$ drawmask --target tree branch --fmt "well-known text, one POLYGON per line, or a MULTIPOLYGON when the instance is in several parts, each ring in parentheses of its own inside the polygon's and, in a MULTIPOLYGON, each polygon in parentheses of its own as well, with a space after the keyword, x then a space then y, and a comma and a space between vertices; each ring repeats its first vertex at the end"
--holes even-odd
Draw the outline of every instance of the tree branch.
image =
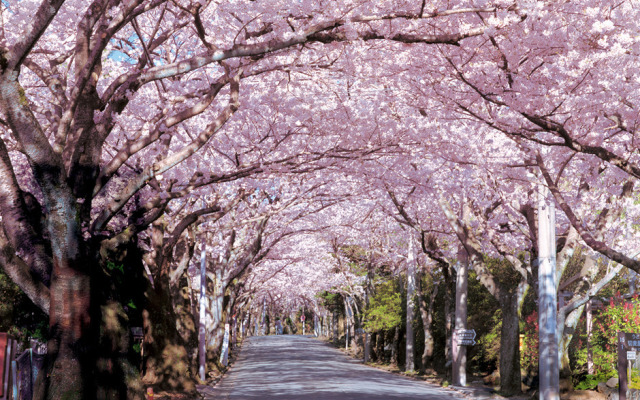
POLYGON ((231 86, 230 101, 228 107, 210 124, 205 128, 195 140, 176 153, 145 168, 142 173, 130 180, 128 185, 119 193, 114 196, 114 200, 101 212, 92 225, 91 231, 101 231, 111 218, 125 205, 127 201, 153 177, 166 171, 188 158, 207 143, 212 136, 226 123, 239 107, 239 82, 242 71, 239 71, 231 81, 231 86))
POLYGON ((2 48, 0 50, 0 70, 4 71, 9 70, 17 70, 27 56, 43 34, 56 15, 65 0, 43 0, 32 18, 30 19, 31 23, 26 32, 13 46, 8 53, 3 54, 2 48))
MULTIPOLYGON (((49 286, 52 268, 51 258, 46 254, 46 248, 42 234, 31 223, 33 217, 40 219, 38 215, 29 215, 22 192, 18 184, 4 141, 0 140, 0 215, 2 215, 2 227, 8 235, 8 241, 15 250, 24 260, 28 266, 34 279, 40 280, 45 286, 49 286)), ((35 224, 41 224, 38 219, 35 224)))
POLYGON ((538 152, 536 156, 536 160, 544 178, 556 202, 560 208, 564 212, 571 224, 576 230, 582 239, 589 247, 612 260, 617 262, 639 273, 640 273, 640 261, 629 257, 608 246, 603 242, 595 238, 585 227, 583 223, 574 213, 572 209, 564 199, 546 167, 543 161, 541 154, 538 152))
POLYGON ((50 293, 49 288, 40 281, 34 278, 29 272, 29 268, 23 260, 16 256, 15 249, 9 243, 4 233, 4 229, 0 229, 0 266, 14 283, 22 290, 37 307, 47 314, 49 314, 50 298, 50 293))

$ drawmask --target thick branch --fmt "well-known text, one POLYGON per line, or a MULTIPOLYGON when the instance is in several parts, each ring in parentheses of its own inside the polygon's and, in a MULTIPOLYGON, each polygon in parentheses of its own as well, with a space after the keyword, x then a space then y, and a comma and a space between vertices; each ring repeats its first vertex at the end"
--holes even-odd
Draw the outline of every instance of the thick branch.
MULTIPOLYGON (((256 56, 281 50, 313 41, 326 42, 343 41, 347 40, 344 34, 336 31, 329 32, 345 25, 348 21, 340 19, 335 21, 321 22, 303 31, 294 33, 292 37, 286 40, 274 39, 263 43, 251 44, 239 44, 227 50, 219 50, 207 52, 193 57, 191 59, 148 69, 140 75, 139 81, 145 83, 152 80, 165 78, 189 72, 212 63, 233 58, 256 56)), ((450 44, 457 44, 465 38, 481 35, 486 28, 476 28, 463 33, 422 35, 412 34, 397 34, 390 38, 378 33, 369 31, 358 38, 365 40, 391 40, 405 43, 450 44)), ((351 18, 352 23, 361 23, 399 18, 406 18, 406 15, 368 16, 351 18)), ((462 12, 471 12, 466 8, 465 10, 449 10, 428 15, 424 18, 432 18, 462 12)))
POLYGON ((201 216, 205 215, 219 212, 222 210, 220 206, 216 205, 212 205, 195 211, 189 214, 179 222, 177 226, 173 230, 169 238, 165 242, 163 246, 165 250, 165 252, 169 252, 173 251, 173 248, 184 231, 191 225, 197 222, 201 216))
POLYGON ((521 113, 526 119, 549 132, 553 133, 562 139, 565 146, 577 152, 594 155, 604 161, 614 165, 636 178, 640 179, 640 166, 639 166, 620 156, 600 146, 592 146, 583 144, 573 138, 571 134, 566 130, 564 126, 544 117, 535 116, 527 113, 521 113))
MULTIPOLYGON (((34 279, 39 279, 45 286, 49 285, 52 267, 51 259, 46 253, 46 249, 42 234, 32 224, 31 218, 39 216, 30 216, 13 170, 4 142, 0 138, 0 215, 2 215, 2 227, 7 234, 9 243, 24 260, 28 266, 34 279)), ((33 223, 39 224, 40 220, 33 223)))
POLYGON ((61 157, 54 152, 39 123, 29 107, 24 90, 19 83, 17 72, 8 72, 0 77, 0 106, 7 117, 7 121, 16 139, 27 158, 35 176, 37 182, 43 190, 62 183, 64 179, 64 171, 61 157))
POLYGON ((489 271, 483 262, 483 256, 480 243, 473 237, 465 221, 460 221, 455 215, 448 202, 443 197, 439 197, 439 201, 440 207, 445 215, 449 224, 456 234, 458 238, 470 257, 471 264, 480 281, 495 298, 499 299, 502 291, 500 286, 493 275, 489 271))
POLYGON ((29 272, 29 268, 23 260, 16 256, 15 250, 9 243, 4 233, 4 229, 0 229, 0 266, 14 283, 22 290, 37 307, 47 314, 49 314, 50 296, 49 288, 41 282, 33 277, 29 272))
POLYGON ((177 124, 202 113, 209 107, 221 89, 229 82, 229 78, 225 77, 210 86, 209 90, 198 103, 188 108, 167 117, 150 133, 139 140, 133 140, 125 144, 117 154, 113 158, 102 170, 97 180, 94 190, 94 195, 98 193, 103 186, 114 173, 134 154, 140 151, 156 141, 169 129, 177 124))
POLYGON ((0 53, 0 67, 2 71, 7 70, 17 70, 21 64, 44 33, 51 22, 64 2, 64 0, 43 0, 34 15, 30 20, 32 23, 27 29, 25 34, 15 43, 8 54, 4 55, 0 53), (6 58, 5 62, 1 61, 3 57, 6 58))
POLYGON ((536 159, 539 167, 546 182, 558 205, 566 215, 571 224, 576 230, 582 239, 589 247, 612 260, 617 262, 639 273, 640 273, 640 261, 629 257, 611 248, 603 242, 595 238, 585 227, 583 223, 574 213, 572 209, 565 200, 555 183, 545 165, 540 154, 538 152, 536 159))
POLYGON ((178 284, 179 280, 188 266, 190 261, 193 256, 195 247, 195 229, 190 229, 185 238, 184 235, 181 240, 177 244, 176 248, 181 248, 182 252, 180 259, 177 263, 175 269, 169 273, 169 282, 172 287, 178 284))
POLYGON ((614 278, 619 274, 623 267, 623 264, 618 264, 613 268, 611 268, 603 278, 597 283, 591 286, 589 290, 582 296, 573 299, 563 307, 559 310, 559 314, 558 319, 562 314, 567 315, 572 311, 587 303, 593 297, 606 285, 614 278))

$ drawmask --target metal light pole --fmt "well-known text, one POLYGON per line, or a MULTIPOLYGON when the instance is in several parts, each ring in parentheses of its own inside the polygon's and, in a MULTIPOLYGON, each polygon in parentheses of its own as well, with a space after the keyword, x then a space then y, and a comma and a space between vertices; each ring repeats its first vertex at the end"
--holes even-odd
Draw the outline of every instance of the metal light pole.
POLYGON ((539 185, 538 200, 538 286, 539 341, 539 364, 540 400, 559 400, 559 370, 556 317, 557 313, 556 257, 555 216, 555 207, 553 202, 548 202, 549 192, 547 186, 539 185))

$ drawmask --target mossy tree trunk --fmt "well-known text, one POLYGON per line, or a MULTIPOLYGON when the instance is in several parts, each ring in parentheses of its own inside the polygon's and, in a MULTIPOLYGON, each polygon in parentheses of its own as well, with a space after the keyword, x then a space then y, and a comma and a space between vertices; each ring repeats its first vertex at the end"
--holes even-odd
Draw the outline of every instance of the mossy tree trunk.
POLYGON ((418 277, 418 282, 416 287, 417 291, 419 309, 423 325, 424 337, 424 349, 421 358, 421 371, 425 372, 429 369, 433 369, 433 355, 435 342, 431 325, 433 320, 433 313, 435 298, 438 292, 438 285, 432 285, 431 292, 427 295, 426 291, 423 287, 425 284, 426 274, 422 273, 418 277))
POLYGON ((144 340, 143 345, 143 382, 148 385, 153 385, 166 390, 194 393, 196 384, 194 358, 187 345, 195 346, 195 321, 181 294, 188 296, 180 287, 181 279, 193 254, 195 243, 195 234, 193 230, 188 230, 187 235, 183 235, 184 231, 197 221, 199 216, 217 211, 218 207, 212 207, 203 211, 190 214, 165 237, 165 221, 161 219, 154 223, 151 231, 152 252, 144 257, 154 279, 146 290, 146 304, 143 313, 144 340))
POLYGON ((520 364, 519 337, 519 311, 518 295, 516 290, 509 291, 505 290, 501 292, 499 301, 502 314, 502 321, 500 343, 500 389, 503 394, 508 395, 516 394, 521 392, 521 373, 519 368, 520 364))

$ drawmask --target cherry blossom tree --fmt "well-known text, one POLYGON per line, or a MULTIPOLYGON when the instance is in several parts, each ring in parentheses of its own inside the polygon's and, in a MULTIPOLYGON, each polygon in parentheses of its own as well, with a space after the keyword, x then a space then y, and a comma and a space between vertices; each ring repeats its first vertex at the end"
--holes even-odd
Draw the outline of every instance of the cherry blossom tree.
MULTIPOLYGON (((230 316, 262 310, 267 294, 280 313, 313 306, 316 292, 333 289, 365 300, 366 286, 341 267, 326 281, 326 255, 353 245, 397 265, 405 265, 407 240, 420 239, 423 250, 451 280, 458 247, 443 244, 455 237, 484 284, 512 318, 504 326, 504 368, 517 372, 517 298, 533 275, 521 253, 535 254, 534 185, 547 184, 563 214, 559 275, 582 242, 595 251, 638 272, 638 217, 635 195, 640 175, 636 133, 638 85, 633 75, 638 68, 637 7, 630 1, 581 0, 576 2, 448 1, 423 2, 350 0, 329 2, 141 0, 49 1, 26 0, 0 4, 0 266, 50 319, 51 335, 45 373, 41 374, 37 398, 141 397, 141 390, 127 359, 115 357, 126 338, 124 303, 133 300, 133 290, 120 293, 117 275, 126 272, 144 285, 150 297, 145 325, 148 347, 145 380, 168 382, 188 369, 160 372, 161 354, 172 346, 180 349, 181 365, 190 366, 187 322, 194 315, 180 291, 196 280, 183 278, 198 249, 209 252, 209 279, 215 288, 211 297, 210 348, 219 349, 221 326, 230 316), (515 276, 514 281, 500 282, 484 263, 485 256, 506 260, 515 276), (373 242, 391 237, 408 239, 379 244, 373 242)), ((588 267, 580 278, 585 285, 557 316, 570 327, 585 301, 604 285, 588 267)), ((519 388, 519 377, 504 379, 503 389, 519 388)), ((187 381, 172 386, 193 389, 187 381)))
MULTIPOLYGON (((461 115, 473 118, 519 142, 529 151, 528 160, 537 165, 552 164, 556 173, 543 175, 548 186, 567 171, 578 171, 578 165, 592 165, 571 177, 593 188, 598 187, 620 195, 627 179, 638 182, 638 159, 635 128, 637 121, 634 101, 637 84, 632 78, 638 62, 635 15, 638 11, 631 2, 582 1, 565 4, 538 2, 527 10, 528 18, 519 23, 488 31, 480 44, 472 51, 466 48, 459 52, 443 51, 443 55, 453 70, 450 81, 438 89, 444 94, 445 86, 457 88, 452 100, 461 115)), ((572 193, 562 194, 562 190, 552 190, 555 201, 586 244, 597 252, 636 271, 639 267, 631 241, 635 233, 630 225, 623 230, 628 248, 603 238, 599 239, 590 232, 597 215, 579 217, 579 207, 571 201, 576 195, 575 188, 572 193)), ((591 210, 602 210, 604 195, 591 210)), ((491 19, 483 20, 489 27, 495 22, 491 19)))
MULTIPOLYGON (((501 4, 476 9, 462 7, 430 9, 374 3, 337 4, 336 8, 302 1, 287 16, 277 12, 277 4, 248 3, 130 2, 123 4, 100 0, 90 3, 60 0, 52 3, 28 1, 2 5, 5 22, 2 32, 0 102, 2 109, 2 216, 4 247, 16 252, 18 258, 3 256, 3 267, 39 307, 49 312, 52 330, 45 380, 55 377, 55 387, 44 382, 38 397, 56 398, 72 392, 81 397, 93 397, 95 389, 87 374, 93 370, 93 333, 98 328, 100 299, 94 298, 91 289, 97 274, 86 266, 93 265, 102 239, 120 231, 121 221, 132 201, 140 201, 149 214, 172 199, 162 194, 168 187, 179 186, 183 192, 220 179, 218 171, 208 174, 198 171, 198 155, 241 106, 240 81, 271 71, 314 65, 318 54, 349 40, 381 40, 400 43, 436 43, 459 44, 461 40, 482 33, 484 26, 471 27, 464 21, 471 13, 495 11, 501 4), (28 221, 29 208, 44 210, 44 225, 28 221)), ((218 162, 207 161, 208 167, 219 168, 225 157, 236 161, 236 174, 245 167, 240 154, 223 153, 218 162)))

